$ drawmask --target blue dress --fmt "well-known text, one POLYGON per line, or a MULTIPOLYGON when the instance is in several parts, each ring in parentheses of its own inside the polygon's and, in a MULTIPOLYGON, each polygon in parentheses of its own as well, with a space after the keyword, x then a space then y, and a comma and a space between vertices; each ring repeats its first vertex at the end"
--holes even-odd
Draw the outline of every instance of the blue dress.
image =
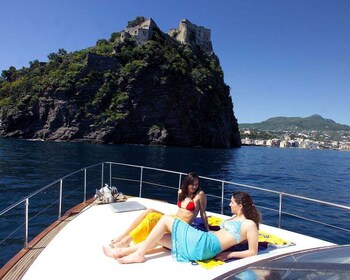
POLYGON ((221 252, 221 247, 220 242, 216 235, 210 232, 204 232, 193 227, 183 221, 175 218, 172 227, 171 239, 172 243, 172 255, 177 261, 182 262, 197 261, 210 259, 217 255, 217 254, 221 252))

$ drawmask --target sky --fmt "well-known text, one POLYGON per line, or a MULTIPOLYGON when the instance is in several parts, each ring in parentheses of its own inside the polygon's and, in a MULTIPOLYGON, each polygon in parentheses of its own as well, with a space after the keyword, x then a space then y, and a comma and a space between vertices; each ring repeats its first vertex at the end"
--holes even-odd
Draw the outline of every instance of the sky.
POLYGON ((150 0, 146 1, 91 0, 11 0, 1 1, 0 10, 0 72, 13 66, 18 69, 29 66, 29 62, 37 59, 44 62, 48 60, 47 56, 61 48, 70 52, 94 46, 99 39, 109 39, 112 33, 122 31, 129 21, 141 16, 152 18, 163 32, 178 27, 179 21, 185 18, 195 24, 210 29, 213 48, 220 61, 224 74, 225 83, 229 86, 234 108, 234 114, 239 123, 257 123, 276 116, 295 117, 306 117, 316 114, 342 124, 350 125, 350 0, 150 0))

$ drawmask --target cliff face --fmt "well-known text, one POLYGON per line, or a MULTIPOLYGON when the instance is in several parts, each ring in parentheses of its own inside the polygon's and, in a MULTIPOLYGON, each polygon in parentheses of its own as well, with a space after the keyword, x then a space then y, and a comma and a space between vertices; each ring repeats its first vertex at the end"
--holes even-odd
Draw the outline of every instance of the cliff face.
POLYGON ((151 145, 221 147, 226 148, 241 146, 237 121, 233 113, 233 106, 228 87, 223 80, 223 74, 217 58, 213 55, 209 56, 199 49, 192 49, 171 41, 159 29, 150 41, 141 47, 130 40, 118 41, 118 34, 112 34, 111 40, 100 40, 95 47, 73 53, 66 53, 63 49, 57 54, 50 54, 48 63, 33 62, 29 68, 16 71, 5 71, 0 82, 0 136, 59 141, 85 141, 95 143, 104 143, 121 144, 126 143, 151 145))

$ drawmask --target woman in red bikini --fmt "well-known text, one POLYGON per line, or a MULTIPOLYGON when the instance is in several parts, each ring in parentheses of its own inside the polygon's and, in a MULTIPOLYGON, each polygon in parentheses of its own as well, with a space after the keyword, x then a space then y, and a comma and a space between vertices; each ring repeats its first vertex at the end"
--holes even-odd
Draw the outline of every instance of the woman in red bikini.
MULTIPOLYGON (((208 222, 206 214, 206 209, 207 199, 205 193, 201 190, 200 185, 199 176, 195 173, 191 171, 185 178, 179 191, 178 200, 178 211, 174 216, 189 224, 192 223, 199 213, 203 221, 205 229, 209 230, 208 222)), ((147 209, 137 217, 125 231, 119 236, 111 241, 110 247, 115 248, 128 247, 132 241, 137 244, 145 240, 154 227, 165 213, 162 213, 153 209, 147 209)))

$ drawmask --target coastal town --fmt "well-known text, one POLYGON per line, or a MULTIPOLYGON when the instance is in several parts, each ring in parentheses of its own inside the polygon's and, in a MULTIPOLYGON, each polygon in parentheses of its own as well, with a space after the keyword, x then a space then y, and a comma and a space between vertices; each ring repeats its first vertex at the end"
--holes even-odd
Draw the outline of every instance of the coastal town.
POLYGON ((324 135, 323 139, 315 139, 314 134, 316 132, 290 133, 286 132, 277 137, 270 138, 269 139, 265 133, 260 139, 258 134, 251 130, 245 130, 241 132, 241 144, 244 146, 264 146, 268 147, 291 148, 314 149, 322 149, 335 150, 350 151, 350 136, 346 135, 342 136, 340 140, 331 140, 329 135, 324 135))

